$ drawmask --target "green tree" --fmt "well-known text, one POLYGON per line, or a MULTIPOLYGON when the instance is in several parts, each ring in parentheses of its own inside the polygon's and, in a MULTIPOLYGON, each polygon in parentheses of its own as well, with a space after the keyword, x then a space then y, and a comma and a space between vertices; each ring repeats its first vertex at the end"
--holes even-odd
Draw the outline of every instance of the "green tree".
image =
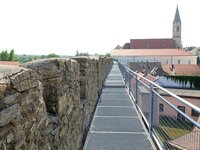
POLYGON ((60 56, 56 54, 52 53, 48 55, 47 54, 47 58, 60 58, 60 56))
POLYGON ((8 61, 14 61, 15 58, 14 49, 12 49, 9 54, 8 59, 8 61))
POLYGON ((0 55, 1 62, 2 61, 7 61, 9 56, 7 50, 3 51, 5 50, 3 50, 0 55))
POLYGON ((0 54, 0 60, 3 61, 3 50, 0 54))
POLYGON ((112 55, 110 53, 106 53, 106 56, 110 57, 112 55))

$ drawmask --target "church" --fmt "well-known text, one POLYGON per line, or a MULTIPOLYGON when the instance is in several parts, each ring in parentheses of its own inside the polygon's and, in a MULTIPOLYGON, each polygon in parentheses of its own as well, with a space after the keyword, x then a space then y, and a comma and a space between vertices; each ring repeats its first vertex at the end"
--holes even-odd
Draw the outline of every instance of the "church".
POLYGON ((173 29, 172 38, 156 39, 132 39, 131 38, 130 43, 126 43, 123 47, 116 48, 113 50, 111 50, 111 56, 117 60, 125 64, 129 64, 131 62, 160 62, 162 66, 163 65, 168 64, 168 65, 173 64, 173 65, 178 64, 197 64, 197 56, 188 52, 183 50, 182 48, 181 35, 181 21, 178 6, 177 6, 175 15, 173 23, 173 29))
POLYGON ((156 39, 132 39, 131 38, 130 43, 125 43, 122 49, 171 49, 175 48, 182 49, 181 34, 181 21, 178 6, 177 6, 175 15, 173 23, 173 31, 172 38, 156 39))

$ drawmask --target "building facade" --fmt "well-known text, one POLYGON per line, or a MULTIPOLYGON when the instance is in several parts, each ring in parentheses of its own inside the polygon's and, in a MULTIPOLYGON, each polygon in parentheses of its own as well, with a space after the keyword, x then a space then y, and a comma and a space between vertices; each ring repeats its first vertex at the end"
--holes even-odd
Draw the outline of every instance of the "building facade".
POLYGON ((111 52, 111 56, 121 62, 125 64, 129 64, 131 62, 161 62, 162 65, 167 64, 197 64, 197 56, 185 51, 177 49, 145 49, 147 50, 141 49, 133 49, 125 50, 122 49, 118 50, 112 50, 111 52))

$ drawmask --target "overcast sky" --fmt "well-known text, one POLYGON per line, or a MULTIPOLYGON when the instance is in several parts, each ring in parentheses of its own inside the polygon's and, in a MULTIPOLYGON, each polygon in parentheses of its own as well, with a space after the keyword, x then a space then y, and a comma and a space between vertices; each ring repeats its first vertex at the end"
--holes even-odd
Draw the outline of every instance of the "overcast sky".
POLYGON ((172 38, 172 24, 174 17, 177 4, 178 3, 182 24, 182 38, 183 46, 200 46, 200 16, 200 0, 0 0, 0 50, 10 49, 15 48, 15 53, 22 54, 47 54, 52 53, 68 55, 74 55, 78 49, 81 52, 88 52, 92 54, 96 53, 103 54, 107 53, 117 45, 122 45, 131 39, 142 38, 172 38))

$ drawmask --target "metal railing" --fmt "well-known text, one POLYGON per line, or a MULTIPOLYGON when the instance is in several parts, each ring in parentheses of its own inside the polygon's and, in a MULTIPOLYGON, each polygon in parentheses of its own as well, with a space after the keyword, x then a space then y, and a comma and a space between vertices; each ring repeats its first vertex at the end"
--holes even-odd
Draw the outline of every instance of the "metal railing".
POLYGON ((171 92, 139 74, 131 70, 123 64, 119 63, 119 67, 123 77, 125 84, 128 89, 131 96, 133 97, 134 103, 145 124, 146 125, 151 138, 155 142, 159 149, 189 149, 200 150, 200 108, 196 106, 189 102, 190 100, 186 100, 176 95, 171 92))

